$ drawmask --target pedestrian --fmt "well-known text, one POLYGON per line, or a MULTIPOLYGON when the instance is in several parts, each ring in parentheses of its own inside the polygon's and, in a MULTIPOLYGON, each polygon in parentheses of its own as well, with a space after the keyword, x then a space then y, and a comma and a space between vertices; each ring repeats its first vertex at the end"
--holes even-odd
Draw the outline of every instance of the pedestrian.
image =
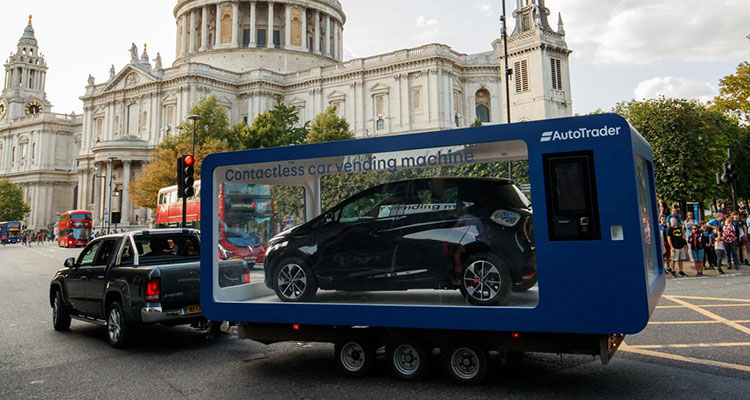
POLYGON ((714 227, 706 223, 703 226, 703 233, 706 238, 706 242, 705 253, 706 255, 705 260, 708 264, 708 269, 716 269, 716 264, 717 258, 715 250, 716 234, 714 227))
POLYGON ((678 218, 670 218, 670 227, 667 232, 668 241, 672 250, 671 258, 672 268, 671 274, 676 277, 676 267, 679 267, 679 276, 687 276, 683 269, 683 260, 687 258, 687 254, 686 247, 687 243, 685 237, 684 229, 678 224, 678 218))
POLYGON ((7 241, 7 235, 5 234, 4 233, 0 239, 2 241, 2 245, 5 246, 7 241))
POLYGON ((721 229, 716 230, 715 243, 715 251, 717 259, 717 271, 720 275, 724 274, 722 267, 723 259, 726 254, 724 239, 723 234, 723 230, 721 229))
POLYGON ((687 215, 684 223, 685 225, 685 229, 689 232, 691 232, 692 228, 692 226, 697 225, 698 225, 698 221, 695 220, 693 212, 687 212, 687 215))
POLYGON ((725 221, 722 232, 723 233, 726 255, 727 253, 727 259, 728 269, 731 270, 732 268, 732 261, 734 261, 734 265, 737 270, 739 267, 739 259, 737 253, 737 244, 738 242, 736 230, 730 218, 727 218, 725 221))
POLYGON ((740 212, 734 211, 732 215, 733 224, 737 233, 738 244, 737 249, 739 259, 741 263, 748 264, 747 257, 748 259, 745 249, 748 243, 747 233, 747 227, 746 223, 744 219, 740 217, 740 212))
POLYGON ((663 254, 664 263, 667 272, 674 273, 670 265, 671 255, 671 247, 667 235, 669 227, 666 223, 666 216, 660 216, 660 221, 659 228, 660 230, 664 253, 663 254))
POLYGON ((690 247, 695 268, 698 276, 703 276, 703 260, 705 253, 706 241, 707 237, 704 235, 698 224, 691 225, 691 232, 688 240, 690 247))

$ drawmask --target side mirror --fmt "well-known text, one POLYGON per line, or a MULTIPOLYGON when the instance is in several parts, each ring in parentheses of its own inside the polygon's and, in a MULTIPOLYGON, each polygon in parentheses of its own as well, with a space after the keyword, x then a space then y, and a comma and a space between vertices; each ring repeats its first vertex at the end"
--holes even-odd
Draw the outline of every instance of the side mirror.
POLYGON ((67 258, 64 263, 64 267, 69 268, 75 268, 76 266, 75 262, 75 258, 67 258))

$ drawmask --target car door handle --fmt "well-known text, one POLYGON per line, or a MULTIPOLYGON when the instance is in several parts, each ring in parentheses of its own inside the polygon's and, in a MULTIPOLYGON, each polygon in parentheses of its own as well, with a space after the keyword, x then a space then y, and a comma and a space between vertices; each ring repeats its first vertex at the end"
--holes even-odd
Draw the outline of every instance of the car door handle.
POLYGON ((374 230, 370 232, 369 235, 373 237, 378 237, 385 231, 381 230, 374 230))
POLYGON ((88 278, 88 276, 86 275, 82 275, 81 278, 81 280, 87 280, 88 278))
POLYGON ((97 279, 102 280, 104 279, 104 275, 101 275, 97 276, 97 279))

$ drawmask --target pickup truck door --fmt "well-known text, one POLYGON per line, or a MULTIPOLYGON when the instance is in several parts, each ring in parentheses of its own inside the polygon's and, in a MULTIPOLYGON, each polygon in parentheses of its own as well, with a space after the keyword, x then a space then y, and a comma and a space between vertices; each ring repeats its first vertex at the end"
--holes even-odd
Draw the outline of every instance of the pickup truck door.
POLYGON ((87 313, 86 300, 86 281, 88 278, 88 267, 92 266, 102 244, 101 240, 88 245, 81 253, 76 263, 75 267, 71 269, 65 280, 68 295, 68 299, 76 312, 80 312, 87 313))
POLYGON ((104 318, 104 313, 103 306, 107 267, 114 254, 117 241, 116 239, 101 240, 102 244, 92 265, 81 269, 88 275, 88 280, 85 281, 86 291, 85 312, 95 317, 104 318))

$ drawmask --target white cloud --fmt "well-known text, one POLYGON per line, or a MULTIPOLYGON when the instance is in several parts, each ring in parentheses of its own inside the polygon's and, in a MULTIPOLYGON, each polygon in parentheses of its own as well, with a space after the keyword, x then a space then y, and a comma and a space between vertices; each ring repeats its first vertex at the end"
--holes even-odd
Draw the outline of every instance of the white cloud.
POLYGON ((432 18, 428 18, 423 15, 421 15, 417 18, 416 25, 417 34, 414 36, 417 40, 424 41, 435 41, 440 34, 439 23, 438 19, 432 18))
POLYGON ((702 102, 706 102, 713 99, 718 93, 718 89, 715 85, 708 82, 702 82, 668 76, 669 77, 656 77, 642 82, 634 89, 634 96, 637 100, 656 98, 662 96, 674 98, 681 98, 696 99, 702 102))
POLYGON ((553 5, 563 11, 569 46, 599 64, 649 64, 666 60, 691 61, 717 61, 733 59, 747 55, 750 50, 747 39, 747 19, 750 14, 750 0, 662 0, 658 1, 648 0, 557 0, 553 5))

